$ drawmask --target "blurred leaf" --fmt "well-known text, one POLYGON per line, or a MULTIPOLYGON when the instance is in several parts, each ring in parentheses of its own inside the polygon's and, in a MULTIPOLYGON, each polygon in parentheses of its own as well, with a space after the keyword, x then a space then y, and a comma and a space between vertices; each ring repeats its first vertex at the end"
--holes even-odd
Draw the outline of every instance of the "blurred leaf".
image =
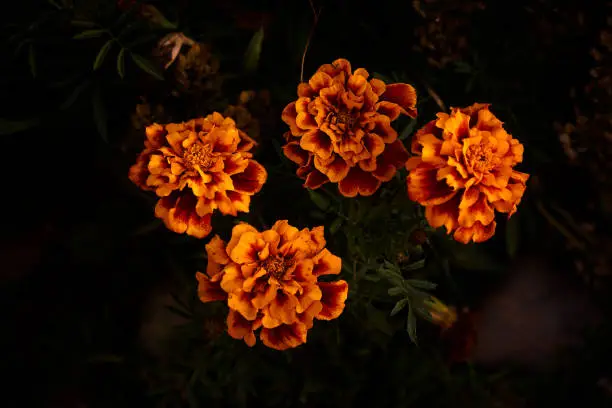
POLYGON ((402 140, 406 140, 412 133, 415 127, 417 122, 415 119, 411 119, 409 124, 404 128, 400 134, 399 139, 402 140))
POLYGON ((330 204, 330 200, 328 199, 324 196, 313 190, 309 189, 308 188, 308 193, 312 202, 317 206, 320 210, 325 211, 329 208, 330 204))
POLYGON ((118 54, 117 59, 117 71, 122 80, 125 76, 125 55, 126 49, 122 47, 118 54))
POLYGON ((76 102, 78 98, 87 87, 88 87, 90 83, 87 79, 86 81, 84 81, 73 89, 73 91, 65 101, 60 105, 59 109, 61 110, 65 110, 71 107, 76 102))
POLYGON ((472 71, 472 67, 468 64, 466 62, 460 61, 458 61, 454 63, 455 65, 455 72, 460 73, 471 73, 472 71))
POLYGON ((330 232, 332 235, 336 234, 340 227, 341 227, 344 220, 340 217, 337 217, 332 223, 329 228, 330 232))
POLYGON ((407 329, 408 334, 413 343, 418 345, 417 339, 416 328, 416 316, 413 309, 411 305, 409 304, 408 310, 407 329))
POLYGON ((114 42, 114 39, 110 39, 102 46, 98 53, 93 66, 94 71, 98 70, 100 68, 104 61, 111 47, 114 42))
POLYGON ((41 119, 35 118, 19 121, 13 121, 0 118, 0 135, 9 135, 27 130, 34 127, 38 126, 41 119))
POLYGON ((264 30, 263 25, 253 36, 250 41, 246 51, 244 55, 244 67, 247 72, 252 72, 256 70, 259 64, 264 36, 264 30))
POLYGON ((421 280, 413 279, 409 279, 405 282, 412 287, 420 289, 428 290, 432 290, 436 288, 437 284, 432 282, 421 280))
POLYGON ((78 39, 76 40, 85 39, 96 38, 100 37, 106 33, 109 32, 105 29, 93 29, 89 30, 86 30, 74 36, 73 39, 78 39))
POLYGON ((173 313, 186 319, 190 320, 194 317, 192 315, 174 306, 170 305, 165 305, 166 309, 167 309, 173 313))
POLYGON ((99 86, 97 86, 92 95, 93 114, 94 122, 98 131, 100 135, 105 142, 108 142, 108 133, 107 129, 108 123, 107 115, 105 106, 101 94, 101 90, 99 86))
POLYGON ((389 296, 396 296, 405 293, 405 291, 400 287, 395 287, 388 289, 388 292, 389 296))
POLYGON ((390 316, 394 316, 404 309, 407 304, 409 303, 409 299, 405 298, 400 300, 395 304, 395 305, 390 314, 390 316))
POLYGON ((30 70, 32 77, 36 78, 37 74, 37 69, 35 51, 33 42, 29 44, 28 59, 30 70))
POLYGON ((131 235, 136 236, 145 235, 158 229, 162 224, 162 222, 158 219, 156 219, 136 229, 131 235))
POLYGON ((506 250, 509 256, 513 258, 516 254, 518 250, 520 242, 520 225, 518 217, 516 215, 509 219, 506 225, 506 250))
POLYGON ((368 321, 372 328, 376 329, 390 336, 393 334, 393 329, 389 323, 387 319, 387 314, 371 305, 368 305, 366 309, 366 313, 368 321))
POLYGON ((403 270, 410 271, 421 269, 425 266, 425 259, 421 259, 421 260, 416 261, 413 263, 406 266, 402 267, 403 270))
POLYGON ((130 55, 133 61, 144 71, 148 73, 152 76, 159 80, 164 80, 163 74, 159 67, 158 67, 149 60, 145 58, 138 54, 131 52, 130 55))

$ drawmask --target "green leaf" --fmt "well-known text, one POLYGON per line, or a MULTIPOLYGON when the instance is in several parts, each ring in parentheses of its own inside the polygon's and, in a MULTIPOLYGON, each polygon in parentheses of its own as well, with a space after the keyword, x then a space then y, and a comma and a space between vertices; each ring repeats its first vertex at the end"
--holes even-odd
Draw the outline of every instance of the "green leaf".
POLYGON ((419 289, 430 290, 436 289, 437 285, 436 283, 421 280, 413 279, 409 279, 405 281, 409 286, 419 289))
POLYGON ((177 315, 189 320, 190 320, 194 317, 193 316, 182 310, 174 306, 170 305, 165 305, 166 309, 177 315))
POLYGON ((30 70, 32 77, 36 78, 37 74, 37 68, 34 44, 32 43, 29 44, 28 59, 30 70))
POLYGON ((117 59, 117 71, 122 80, 125 76, 125 55, 126 49, 122 47, 118 54, 117 59))
POLYGON ((72 106, 76 102, 78 98, 87 87, 89 86, 90 82, 86 80, 74 88, 73 91, 67 99, 60 105, 59 109, 62 110, 66 110, 72 106))
POLYGON ((388 335, 393 335, 393 329, 389 323, 387 319, 387 314, 371 305, 368 305, 366 311, 367 319, 370 326, 371 327, 380 331, 388 335))
POLYGON ((402 140, 406 140, 412 133, 417 123, 416 119, 411 119, 409 124, 404 128, 400 134, 399 139, 402 140))
POLYGON ((99 133, 102 138, 105 142, 108 142, 107 115, 106 108, 103 101, 99 85, 94 91, 92 95, 93 115, 94 122, 99 133))
POLYGON ((425 259, 422 259, 401 268, 407 271, 412 271, 416 270, 421 269, 425 266, 425 259))
POLYGON ((344 220, 340 217, 337 217, 332 223, 329 228, 330 232, 332 235, 336 234, 340 227, 341 227, 344 220))
POLYGON ((92 29, 90 30, 86 30, 74 36, 73 39, 78 39, 76 40, 85 39, 96 38, 100 37, 106 33, 109 32, 105 29, 92 29))
POLYGON ((414 344, 418 345, 417 339, 416 328, 416 316, 412 307, 412 306, 409 305, 408 309, 407 330, 408 333, 410 338, 414 344))
POLYGON ((511 258, 514 258, 518 250, 520 242, 520 225, 518 217, 516 215, 509 219, 506 225, 506 250, 508 254, 511 258))
POLYGON ((389 289, 388 288, 388 292, 389 296, 396 296, 402 294, 406 293, 405 292, 402 287, 394 287, 389 289))
POLYGON ((164 80, 163 74, 159 67, 158 67, 149 60, 145 58, 138 54, 131 52, 130 55, 132 59, 141 69, 149 74, 159 80, 164 80))
POLYGON ((94 70, 95 71, 99 69, 103 63, 111 47, 114 42, 114 39, 110 39, 103 45, 99 51, 97 56, 94 62, 93 68, 94 70))
POLYGON ((390 316, 394 316, 404 309, 407 304, 408 306, 409 300, 410 299, 405 298, 400 300, 395 304, 395 305, 390 314, 390 316))
POLYGON ((0 135, 9 135, 21 132, 29 129, 39 125, 40 121, 38 118, 34 118, 26 120, 18 121, 13 121, 0 118, 0 135))
POLYGON ((308 189, 308 192, 311 200, 320 210, 325 211, 329 208, 330 204, 330 200, 321 194, 318 193, 312 190, 308 189))
POLYGON ((250 41, 246 51, 244 55, 244 67, 247 72, 252 72, 256 70, 259 64, 264 36, 264 31, 263 26, 253 35, 250 41))

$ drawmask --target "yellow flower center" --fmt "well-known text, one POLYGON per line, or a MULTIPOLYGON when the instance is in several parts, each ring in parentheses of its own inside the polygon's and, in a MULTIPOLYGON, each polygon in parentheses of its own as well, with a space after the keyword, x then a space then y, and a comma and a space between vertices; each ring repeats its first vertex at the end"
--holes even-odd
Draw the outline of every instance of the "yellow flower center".
POLYGON ((207 170, 214 166, 219 158, 213 154, 212 147, 208 144, 193 143, 187 150, 184 155, 184 159, 190 168, 198 168, 201 170, 207 170))
POLYGON ((466 153, 466 159, 474 171, 480 173, 485 173, 498 166, 500 159, 495 155, 491 146, 487 144, 470 145, 466 153))
POLYGON ((292 264, 292 262, 281 257, 277 256, 270 256, 264 260, 261 265, 268 273, 271 277, 272 276, 278 280, 282 279, 289 268, 292 264))

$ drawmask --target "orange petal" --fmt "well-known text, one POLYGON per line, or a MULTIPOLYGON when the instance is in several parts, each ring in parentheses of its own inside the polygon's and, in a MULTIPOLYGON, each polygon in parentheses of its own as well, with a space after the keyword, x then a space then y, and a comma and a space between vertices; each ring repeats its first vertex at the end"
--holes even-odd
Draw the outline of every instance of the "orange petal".
POLYGON ((227 293, 220 288, 219 282, 213 282, 204 274, 200 272, 196 272, 196 278, 198 282, 198 288, 197 290, 199 299, 204 303, 214 301, 223 300, 227 299, 227 293))
POLYGON ((239 313, 233 310, 230 310, 227 318, 227 331, 230 336, 235 339, 244 339, 245 343, 250 347, 254 345, 256 340, 253 333, 261 324, 259 320, 251 321, 247 320, 239 313))
POLYGON ((264 243, 260 236, 260 234, 255 232, 246 232, 241 235, 235 247, 231 248, 230 255, 231 260, 239 264, 247 264, 259 261, 258 256, 258 251, 262 249, 264 243))
POLYGON ((376 104, 376 111, 381 115, 387 116, 391 122, 395 120, 399 117, 402 112, 402 110, 400 106, 394 103, 386 101, 381 101, 376 104))
POLYGON ((250 160, 248 165, 243 172, 232 176, 233 188, 235 191, 252 195, 260 191, 267 179, 267 172, 263 166, 254 160, 250 160))
POLYGON ((417 96, 415 88, 408 84, 398 83, 386 85, 385 91, 381 96, 381 100, 388 101, 397 104, 401 108, 401 112, 413 118, 417 117, 416 101, 417 103, 417 96))
POLYGON ((245 222, 241 222, 233 227, 230 241, 228 243, 226 249, 227 253, 230 254, 232 250, 236 247, 242 235, 247 232, 257 232, 257 229, 245 222))
POLYGON ((326 88, 332 85, 332 77, 328 74, 324 72, 317 72, 311 78, 308 83, 313 92, 318 93, 321 89, 326 88))
MULTIPOLYGON (((460 141, 465 138, 469 136, 469 126, 470 116, 458 111, 454 113, 444 121, 443 132, 443 138, 447 140, 451 139, 456 141, 460 141)), ((440 127, 439 120, 436 126, 440 127)))
POLYGON ((437 169, 433 167, 422 164, 410 172, 407 178, 407 188, 410 199, 419 203, 424 206, 436 205, 441 204, 447 201, 455 195, 455 191, 451 188, 443 181, 437 180, 437 169))
POLYGON ((316 278, 313 274, 313 270, 314 266, 313 259, 303 259, 298 262, 293 272, 293 278, 299 282, 312 282, 310 283, 316 282, 316 278))
POLYGON ((502 127, 503 123, 497 118, 493 114, 488 108, 489 105, 484 105, 477 111, 477 115, 478 119, 477 120, 476 127, 481 130, 490 131, 494 129, 502 127))
POLYGON ((257 317, 258 311, 252 304, 251 299, 252 298, 251 293, 240 291, 234 293, 230 293, 228 297, 228 307, 240 313, 245 319, 249 320, 253 320, 257 317))
POLYGON ((236 211, 245 212, 249 212, 250 201, 251 199, 249 195, 241 193, 234 191, 227 191, 226 193, 227 197, 236 211))
POLYGON ((384 143, 390 143, 394 142, 397 138, 397 132, 391 125, 391 121, 389 117, 382 115, 376 115, 372 120, 374 127, 371 131, 371 133, 374 133, 379 136, 383 139, 384 143))
POLYGON ((300 232, 296 227, 290 225, 287 220, 277 220, 270 230, 276 231, 280 235, 281 239, 281 243, 292 241, 297 238, 300 232))
POLYGON ((450 166, 439 168, 436 175, 437 180, 444 180, 448 186, 450 186, 453 190, 457 190, 465 187, 465 180, 457 170, 457 168, 450 166))
POLYGON ((228 175, 232 175, 243 172, 247 167, 249 163, 248 157, 241 154, 236 154, 226 158, 223 162, 224 167, 223 168, 223 172, 228 175))
POLYGON ((262 328, 260 335, 261 340, 267 347, 278 350, 285 350, 297 347, 300 345, 305 343, 307 338, 307 329, 306 325, 300 322, 296 322, 289 325, 282 325, 272 329, 266 328, 262 328))
POLYGON ((138 156, 134 165, 130 167, 128 177, 135 185, 144 190, 153 190, 151 187, 147 186, 146 181, 150 173, 147 167, 152 151, 147 149, 142 152, 138 156))
POLYGON ((324 320, 331 320, 340 316, 343 312, 348 294, 348 283, 343 280, 333 282, 320 282, 319 286, 322 292, 321 302, 323 306, 322 310, 316 317, 317 319, 324 320))
MULTIPOLYGON (((299 302, 296 308, 298 313, 302 313, 308 309, 312 304, 321 300, 322 296, 322 292, 318 284, 308 284, 304 285, 304 289, 302 293, 299 297, 299 302)), ((317 314, 321 311, 318 309, 317 314)))
POLYGON ((347 176, 339 182, 338 187, 340 193, 346 197, 354 197, 359 194, 363 196, 371 196, 377 191, 381 184, 381 181, 376 178, 369 172, 365 172, 358 167, 352 167, 347 176))
POLYGON ((328 249, 324 249, 313 259, 314 263, 314 267, 311 273, 316 277, 327 275, 335 275, 339 274, 341 270, 342 262, 341 258, 337 256, 332 254, 328 249))
POLYGON ((409 158, 406 162, 405 166, 406 170, 411 171, 418 167, 422 162, 422 159, 418 156, 414 156, 409 158))
POLYGON ((477 222, 485 226, 490 224, 494 220, 495 216, 494 210, 486 198, 486 194, 479 193, 478 199, 472 205, 463 207, 460 205, 459 215, 458 219, 459 223, 462 227, 471 227, 477 222))
POLYGON ((300 140, 300 146, 303 150, 308 151, 314 153, 324 159, 328 159, 332 155, 333 149, 331 140, 329 136, 325 133, 318 129, 314 129, 305 133, 300 140))
POLYGON ((261 309, 269 305, 272 300, 276 298, 279 286, 275 284, 268 284, 263 291, 260 291, 255 294, 252 300, 252 305, 258 309, 261 309))
POLYGON ((317 72, 324 72, 330 76, 335 77, 343 72, 346 75, 350 75, 352 71, 351 70, 351 65, 349 61, 345 59, 341 58, 340 59, 336 59, 333 63, 329 64, 325 64, 320 67, 317 72))
POLYGON ((220 282, 220 286, 226 293, 241 291, 243 287, 244 283, 244 278, 241 270, 239 266, 235 264, 230 264, 223 269, 223 273, 222 278, 220 282))
POLYGON ((257 145, 257 142, 246 134, 245 132, 239 129, 238 130, 239 138, 239 142, 236 148, 236 151, 241 152, 246 152, 250 151, 253 147, 257 145))
POLYGON ((354 74, 350 76, 347 82, 347 88, 355 95, 359 96, 363 94, 366 90, 368 83, 367 79, 367 71, 364 70, 360 72, 358 69, 354 74), (366 73, 363 77, 363 71, 366 73))
POLYGON ((371 174, 379 180, 385 182, 391 180, 396 173, 397 169, 404 166, 409 159, 409 155, 404 145, 401 140, 397 139, 392 143, 385 146, 385 150, 377 159, 376 170, 371 174))
POLYGON ((283 147, 283 152, 287 158, 300 166, 306 165, 310 153, 304 150, 300 146, 300 142, 295 141, 287 143, 283 147))
POLYGON ((167 133, 166 129, 160 124, 155 123, 151 125, 146 127, 145 132, 146 137, 151 149, 160 148, 165 142, 165 137, 167 133))
POLYGON ((349 166, 343 158, 337 155, 334 155, 332 160, 328 163, 324 162, 317 156, 315 156, 314 161, 315 168, 322 173, 326 175, 331 182, 336 183, 340 181, 346 177, 349 172, 350 168, 349 166))
POLYGON ((284 324, 291 324, 297 320, 296 309, 298 303, 296 297, 282 291, 278 291, 275 298, 269 303, 269 313, 272 318, 281 322, 284 324))
POLYGON ((476 243, 484 242, 492 237, 495 233, 496 226, 496 222, 494 221, 484 227, 480 222, 476 222, 472 227, 459 227, 455 232, 453 237, 457 241, 461 243, 466 244, 472 241, 476 243))
POLYGON ((437 205, 433 205, 425 207, 425 216, 428 222, 432 227, 437 228, 444 226, 449 234, 459 226, 458 218, 459 210, 460 195, 456 194, 454 197, 444 203, 437 205))
POLYGON ((184 233, 197 238, 203 238, 209 234, 212 230, 211 219, 211 213, 202 217, 198 216, 195 207, 197 203, 197 198, 189 193, 183 193, 185 194, 166 197, 159 200, 155 208, 155 215, 162 220, 167 228, 177 233, 184 233))
POLYGON ((292 102, 286 106, 282 112, 281 118, 290 128, 291 133, 295 136, 298 136, 302 134, 302 130, 298 127, 296 121, 297 115, 296 106, 296 102, 292 102))
POLYGON ((312 89, 308 83, 300 83, 298 86, 297 91, 298 97, 303 97, 312 98, 316 96, 316 92, 312 89))

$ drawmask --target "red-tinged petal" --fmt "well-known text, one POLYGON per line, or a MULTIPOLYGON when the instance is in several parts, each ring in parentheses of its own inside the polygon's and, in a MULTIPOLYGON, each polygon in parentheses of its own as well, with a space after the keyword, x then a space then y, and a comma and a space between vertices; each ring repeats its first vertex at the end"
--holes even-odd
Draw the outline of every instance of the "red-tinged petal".
MULTIPOLYGON (((304 289, 302 293, 299 297, 299 302, 297 306, 297 312, 302 313, 312 306, 312 304, 321 300, 322 296, 322 292, 318 284, 314 283, 312 284, 304 285, 304 289)), ((320 308, 317 312, 317 315, 320 311, 320 308)))
POLYGON ((300 83, 298 86, 297 91, 298 97, 314 98, 317 94, 310 86, 308 83, 300 83))
POLYGON ((384 152, 377 158, 377 163, 376 170, 371 174, 379 180, 385 182, 391 180, 396 173, 397 169, 403 167, 409 159, 409 155, 404 145, 401 140, 397 139, 393 143, 386 145, 384 152))
POLYGON ((226 245, 224 241, 216 234, 205 246, 209 263, 213 262, 225 265, 230 261, 229 257, 226 251, 226 245))
POLYGON ((332 85, 332 77, 328 74, 324 72, 316 72, 309 81, 308 84, 313 91, 313 92, 318 93, 322 89, 326 88, 332 85))
POLYGON ((449 200, 439 205, 433 205, 425 207, 425 216, 428 222, 432 227, 437 228, 444 226, 449 234, 459 227, 458 216, 459 212, 458 208, 461 196, 457 194, 449 200))
POLYGON ((291 324, 297 320, 296 310, 297 300, 293 295, 286 293, 282 291, 278 291, 276 297, 269 303, 269 313, 272 318, 279 321, 284 324, 291 324))
POLYGON ((374 177, 371 173, 365 172, 358 167, 352 167, 347 176, 338 183, 339 192, 346 197, 354 197, 359 194, 363 196, 371 196, 377 191, 381 184, 381 181, 374 177))
MULTIPOLYGON (((366 90, 368 84, 367 77, 362 75, 362 71, 357 71, 352 75, 350 76, 347 82, 347 88, 355 95, 362 95, 366 90)), ((366 73, 367 75, 367 70, 366 73)))
POLYGON ((296 106, 296 102, 292 102, 286 106, 283 111, 281 115, 281 119, 288 125, 289 125, 291 133, 295 136, 298 136, 302 134, 302 130, 298 127, 296 121, 297 115, 296 106))
POLYGON ((210 213, 200 218, 195 210, 195 206, 197 202, 197 198, 191 194, 188 193, 183 195, 171 197, 166 197, 159 200, 156 206, 155 211, 156 216, 162 220, 168 229, 178 233, 186 233, 197 238, 203 238, 209 234, 212 230, 210 213))
POLYGON ((233 338, 238 340, 243 339, 248 346, 251 347, 255 344, 254 330, 261 326, 261 322, 257 320, 253 321, 246 320, 240 313, 230 309, 227 319, 227 333, 233 338))
MULTIPOLYGON (((373 91, 377 96, 379 96, 383 94, 386 88, 386 84, 383 81, 376 78, 373 78, 370 80, 370 84, 373 91)), ((399 114, 399 108, 398 110, 398 116, 399 114)))
POLYGON ((237 245, 240 240, 241 236, 245 233, 249 232, 256 233, 258 232, 254 227, 245 222, 241 222, 233 227, 230 241, 228 243, 226 249, 228 256, 231 252, 237 245))
POLYGON ((317 72, 323 72, 327 74, 333 78, 342 73, 343 73, 347 76, 351 74, 352 71, 350 62, 345 59, 341 58, 336 60, 330 64, 325 64, 320 67, 317 72))
POLYGON ((249 158, 242 155, 232 155, 224 160, 223 165, 224 163, 223 172, 230 176, 239 173, 243 172, 247 167, 249 163, 249 158))
POLYGON ((296 322, 290 325, 281 325, 273 329, 264 328, 261 330, 260 337, 261 340, 267 347, 278 350, 285 350, 297 347, 300 345, 305 343, 307 339, 307 329, 306 325, 300 322, 296 322))
POLYGON ((402 110, 402 113, 414 118, 417 116, 416 104, 417 98, 416 90, 409 84, 398 83, 394 84, 390 84, 386 85, 385 92, 382 94, 381 99, 387 101, 398 104, 402 110))
POLYGON ((480 193, 476 202, 468 207, 464 207, 460 206, 459 215, 459 224, 463 227, 473 227, 477 222, 485 226, 493 222, 495 218, 494 210, 486 198, 485 194, 480 193))
POLYGON ((229 254, 232 261, 238 264, 247 264, 259 261, 257 254, 263 247, 265 245, 258 232, 245 232, 240 237, 235 246, 231 250, 229 254))
POLYGON ((395 129, 391 126, 391 122, 390 118, 384 115, 377 115, 373 118, 372 122, 374 126, 370 132, 375 134, 381 137, 384 142, 388 144, 394 142, 397 138, 397 133, 395 129))
POLYGON ((139 154, 134 165, 130 167, 128 177, 135 185, 144 190, 155 190, 146 184, 147 179, 150 174, 148 168, 148 164, 152 151, 153 150, 145 150, 139 154))
POLYGON ((421 165, 410 172, 407 179, 407 188, 410 199, 419 203, 424 206, 437 205, 444 203, 454 196, 457 193, 443 181, 437 180, 437 168, 424 165, 421 165))
POLYGON ((341 270, 342 262, 341 258, 337 256, 332 254, 328 249, 323 249, 314 259, 314 267, 312 270, 312 274, 316 277, 327 275, 335 275, 339 274, 341 270))
POLYGON ((405 167, 409 172, 413 170, 418 167, 422 163, 422 159, 418 156, 414 156, 409 158, 406 162, 405 167))
POLYGON ((198 289, 197 289, 199 300, 205 303, 213 301, 226 300, 227 298, 227 293, 220 288, 219 282, 212 282, 204 273, 196 272, 196 278, 198 282, 198 289))
POLYGON ((231 204, 235 209, 237 211, 248 213, 249 211, 251 197, 247 194, 241 193, 234 191, 227 191, 226 194, 228 199, 230 200, 231 204))
POLYGON ((312 189, 316 189, 329 182, 329 178, 327 176, 315 169, 313 169, 306 177, 304 185, 307 188, 312 189))
POLYGON ((331 320, 335 319, 341 315, 344 309, 346 300, 348 295, 348 283, 343 280, 333 282, 320 282, 319 286, 322 292, 321 302, 323 306, 322 311, 315 317, 320 320, 331 320))
POLYGON ((249 152, 253 147, 257 145, 257 142, 249 136, 243 131, 239 129, 238 128, 239 139, 238 146, 237 144, 236 150, 239 152, 249 152))
POLYGON ((471 227, 459 227, 455 232, 453 237, 457 241, 461 243, 466 244, 472 241, 476 243, 480 243, 485 241, 491 238, 495 233, 496 226, 496 222, 494 220, 493 222, 485 226, 478 222, 477 222, 471 227))
POLYGON ((332 155, 333 149, 332 142, 330 138, 327 134, 323 132, 318 129, 314 129, 305 133, 300 140, 300 146, 303 150, 308 151, 314 153, 319 156, 323 159, 328 159, 332 155))
POLYGON ((283 147, 283 152, 287 158, 300 166, 304 166, 308 161, 309 153, 300 147, 300 142, 296 141, 287 143, 283 147))
POLYGON ((343 158, 337 155, 334 155, 332 160, 328 162, 324 162, 317 156, 314 157, 314 164, 316 169, 322 173, 326 175, 331 182, 336 183, 340 181, 346 177, 349 172, 350 167, 343 158))
POLYGON ((166 130, 162 125, 156 123, 146 127, 145 132, 146 138, 150 145, 150 148, 155 149, 160 147, 165 144, 165 138, 168 132, 166 130))
POLYGON ((260 191, 267 179, 267 171, 263 166, 254 160, 250 160, 249 163, 244 172, 232 176, 233 188, 235 191, 252 195, 260 191))
POLYGON ((240 291, 242 290, 244 283, 244 277, 241 270, 238 265, 232 263, 228 265, 223 269, 223 273, 222 278, 220 282, 220 286, 224 291, 228 293, 240 291))
POLYGON ((399 105, 391 102, 385 101, 381 101, 376 104, 376 109, 379 114, 389 117, 390 121, 394 121, 401 115, 402 111, 399 105))
POLYGON ((276 297, 279 287, 278 285, 274 284, 270 284, 266 286, 264 291, 255 293, 252 302, 253 306, 258 309, 262 309, 268 305, 269 305, 272 300, 276 297))

